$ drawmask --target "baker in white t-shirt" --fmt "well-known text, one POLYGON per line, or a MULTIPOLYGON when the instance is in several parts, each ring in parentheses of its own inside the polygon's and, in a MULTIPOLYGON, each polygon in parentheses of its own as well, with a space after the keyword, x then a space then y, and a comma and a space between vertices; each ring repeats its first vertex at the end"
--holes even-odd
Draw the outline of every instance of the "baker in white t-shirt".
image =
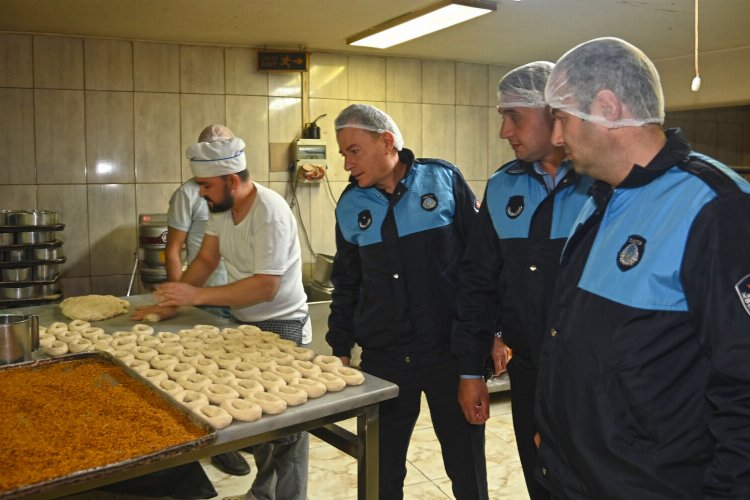
POLYGON ((158 305, 138 309, 132 318, 138 320, 150 312, 155 312, 163 319, 176 315, 179 305, 210 305, 231 307, 233 317, 244 323, 260 323, 270 321, 298 321, 302 326, 295 341, 304 345, 311 341, 311 329, 302 281, 301 252, 294 215, 285 200, 279 194, 250 180, 245 161, 244 141, 237 137, 197 143, 188 149, 194 180, 198 185, 211 213, 207 223, 201 248, 178 282, 165 282, 153 293, 158 305), (227 285, 207 287, 203 286, 223 258, 229 279, 227 285))
MULTIPOLYGON (((153 294, 158 304, 137 309, 131 317, 136 321, 153 312, 163 319, 176 315, 178 306, 188 305, 195 306, 210 305, 231 307, 232 315, 237 322, 253 324, 264 330, 272 331, 299 344, 309 344, 313 337, 302 280, 301 252, 295 217, 285 200, 276 192, 250 181, 244 153, 245 142, 241 139, 233 137, 209 142, 199 142, 189 147, 186 153, 190 161, 194 180, 200 188, 200 194, 208 203, 210 214, 200 250, 179 281, 163 283, 153 294), (223 257, 229 279, 227 285, 204 287, 206 281, 223 257)), ((258 473, 249 494, 259 498, 306 499, 308 452, 308 434, 301 433, 253 447, 258 473)))

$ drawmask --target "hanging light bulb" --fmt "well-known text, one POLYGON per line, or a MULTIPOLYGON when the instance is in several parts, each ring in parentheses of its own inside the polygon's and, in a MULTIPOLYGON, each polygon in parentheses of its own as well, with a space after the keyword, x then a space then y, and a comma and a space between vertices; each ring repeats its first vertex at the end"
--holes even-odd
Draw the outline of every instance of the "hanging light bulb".
POLYGON ((701 84, 701 79, 699 73, 698 53, 699 41, 698 27, 699 25, 698 15, 699 11, 699 0, 695 0, 695 4, 694 23, 694 41, 695 39, 694 54, 695 76, 691 83, 691 90, 695 92, 699 91, 701 84))

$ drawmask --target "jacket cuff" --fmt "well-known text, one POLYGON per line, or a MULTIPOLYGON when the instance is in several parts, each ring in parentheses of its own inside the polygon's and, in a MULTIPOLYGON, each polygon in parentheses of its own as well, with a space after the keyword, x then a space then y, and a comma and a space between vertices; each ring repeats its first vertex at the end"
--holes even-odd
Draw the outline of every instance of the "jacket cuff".
POLYGON ((342 346, 332 346, 332 354, 337 357, 350 357, 351 359, 351 348, 349 348, 342 346))
POLYGON ((484 369, 484 362, 485 358, 481 356, 464 355, 457 359, 457 363, 458 373, 461 375, 477 375, 482 376, 484 369))

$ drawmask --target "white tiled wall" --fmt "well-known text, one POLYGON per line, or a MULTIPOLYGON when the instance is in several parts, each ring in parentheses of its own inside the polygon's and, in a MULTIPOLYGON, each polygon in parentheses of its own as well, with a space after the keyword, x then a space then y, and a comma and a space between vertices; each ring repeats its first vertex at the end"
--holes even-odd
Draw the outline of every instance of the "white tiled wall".
POLYGON ((488 174, 512 157, 512 152, 497 136, 499 117, 494 107, 496 81, 510 68, 458 62, 312 52, 309 74, 257 72, 257 51, 244 47, 196 46, 71 37, 0 34, 0 184, 0 208, 34 208, 54 210, 62 214, 65 262, 63 285, 66 296, 88 293, 126 294, 137 246, 137 214, 167 211, 169 194, 191 174, 183 153, 207 123, 225 123, 247 142, 248 165, 253 179, 286 196, 305 231, 299 230, 306 265, 313 263, 313 253, 335 253, 333 209, 348 179, 339 155, 332 123, 339 111, 352 102, 367 102, 385 109, 399 124, 407 145, 417 156, 441 158, 456 163, 480 197, 488 174), (318 122, 329 152, 328 185, 299 186, 294 197, 287 172, 272 171, 270 149, 292 143, 301 133, 304 116, 309 120, 325 114, 318 122))

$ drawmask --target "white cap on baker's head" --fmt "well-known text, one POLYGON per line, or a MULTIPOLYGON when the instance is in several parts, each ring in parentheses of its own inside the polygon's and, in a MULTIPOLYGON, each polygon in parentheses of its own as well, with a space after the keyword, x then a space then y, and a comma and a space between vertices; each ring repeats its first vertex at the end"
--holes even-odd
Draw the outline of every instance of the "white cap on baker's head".
POLYGON ((220 176, 239 172, 246 169, 245 142, 241 139, 235 137, 208 142, 200 142, 192 145, 187 149, 186 154, 189 159, 193 176, 199 178, 220 176))

